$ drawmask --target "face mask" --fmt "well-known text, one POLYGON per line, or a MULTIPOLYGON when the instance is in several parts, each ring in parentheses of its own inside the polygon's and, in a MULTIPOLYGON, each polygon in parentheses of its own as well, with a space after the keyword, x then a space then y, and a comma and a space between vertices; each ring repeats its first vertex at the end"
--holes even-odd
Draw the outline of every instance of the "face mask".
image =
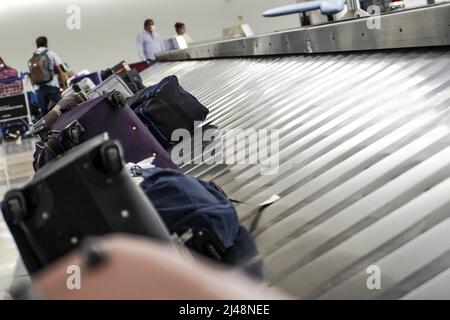
POLYGON ((4 68, 6 66, 4 64, 0 64, 0 68, 4 68))
POLYGON ((157 28, 154 24, 152 27, 152 31, 156 31, 157 29, 157 28))

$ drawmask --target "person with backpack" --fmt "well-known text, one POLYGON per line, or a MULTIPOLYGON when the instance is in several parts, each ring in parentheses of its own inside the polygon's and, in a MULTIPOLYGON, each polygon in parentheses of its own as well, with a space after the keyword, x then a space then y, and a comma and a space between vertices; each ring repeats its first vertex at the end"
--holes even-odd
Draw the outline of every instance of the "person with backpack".
POLYGON ((37 50, 33 54, 28 64, 31 82, 37 87, 36 93, 39 106, 41 110, 41 117, 45 116, 48 111, 48 107, 51 101, 56 104, 61 98, 61 89, 66 90, 66 81, 63 69, 63 62, 59 56, 53 51, 48 49, 48 41, 46 37, 42 36, 36 39, 37 50), (61 82, 62 88, 60 85, 61 82))

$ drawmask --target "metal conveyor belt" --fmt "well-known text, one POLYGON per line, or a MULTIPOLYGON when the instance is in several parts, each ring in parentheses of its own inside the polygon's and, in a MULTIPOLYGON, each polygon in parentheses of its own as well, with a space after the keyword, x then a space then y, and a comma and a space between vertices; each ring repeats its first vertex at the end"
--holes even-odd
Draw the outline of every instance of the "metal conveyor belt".
MULTIPOLYGON (((277 194, 282 198, 263 211, 254 237, 264 260, 266 277, 270 283, 279 286, 299 298, 344 299, 450 298, 450 68, 449 49, 428 49, 394 52, 343 53, 270 58, 248 58, 158 63, 143 74, 146 85, 154 84, 166 76, 176 74, 182 85, 211 110, 208 120, 222 129, 279 129, 280 165, 277 175, 263 176, 256 165, 184 165, 184 171, 206 180, 214 180, 233 198, 249 204, 258 204, 277 194), (381 272, 381 290, 369 290, 367 286, 367 267, 377 265, 381 272)), ((256 213, 254 205, 241 204, 237 206, 243 224, 248 228, 256 213)))

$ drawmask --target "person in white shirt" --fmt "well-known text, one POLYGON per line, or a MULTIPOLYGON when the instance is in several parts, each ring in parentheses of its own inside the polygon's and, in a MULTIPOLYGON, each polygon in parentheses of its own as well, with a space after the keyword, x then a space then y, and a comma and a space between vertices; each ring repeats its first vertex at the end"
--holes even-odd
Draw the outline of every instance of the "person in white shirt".
POLYGON ((52 80, 46 83, 34 86, 37 88, 36 93, 37 98, 39 106, 41 109, 41 116, 45 116, 48 111, 48 107, 51 101, 55 104, 59 102, 61 98, 61 94, 60 90, 66 90, 65 81, 65 76, 63 70, 63 62, 59 56, 53 51, 48 49, 48 41, 46 37, 42 36, 36 39, 36 45, 37 49, 33 54, 41 54, 46 53, 46 54, 51 62, 54 73, 52 80), (60 88, 60 83, 64 84, 62 88, 60 88))
POLYGON ((137 39, 137 45, 139 58, 143 61, 147 61, 150 63, 156 62, 156 55, 163 51, 163 47, 160 36, 156 31, 156 27, 154 22, 151 18, 144 21, 144 31, 138 34, 137 39))
POLYGON ((186 28, 185 24, 181 22, 178 22, 175 24, 176 36, 183 36, 186 41, 187 44, 191 44, 194 42, 192 38, 186 33, 186 28))

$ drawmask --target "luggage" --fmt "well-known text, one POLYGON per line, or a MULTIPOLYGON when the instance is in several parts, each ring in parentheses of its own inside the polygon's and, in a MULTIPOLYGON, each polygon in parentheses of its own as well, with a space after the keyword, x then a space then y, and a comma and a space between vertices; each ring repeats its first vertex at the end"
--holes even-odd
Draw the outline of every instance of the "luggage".
POLYGON ((115 74, 115 75, 119 75, 124 72, 129 71, 131 71, 131 69, 129 65, 124 61, 122 61, 120 62, 111 68, 106 69, 102 71, 101 72, 101 76, 102 80, 105 80, 111 76, 115 74))
POLYGON ((178 129, 185 129, 193 133, 195 122, 201 122, 205 120, 210 111, 204 106, 193 96, 181 87, 176 76, 169 76, 156 85, 150 87, 141 91, 127 101, 130 106, 153 134, 164 147, 168 147, 177 143, 178 141, 171 141, 172 133, 178 129))
POLYGON ((109 140, 105 134, 73 149, 64 157, 58 160, 39 172, 21 189, 9 191, 5 196, 2 206, 3 215, 16 243, 28 271, 33 273, 56 260, 78 246, 85 237, 115 233, 128 233, 146 236, 168 241, 170 238, 156 211, 141 190, 135 185, 124 166, 120 143, 109 140))
MULTIPOLYGON (((130 97, 134 94, 127 83, 119 76, 113 75, 96 86, 90 78, 84 78, 79 82, 74 84, 68 89, 62 93, 63 97, 81 91, 85 92, 89 99, 93 99, 102 95, 110 92, 115 90, 121 92, 126 98, 130 97)), ((136 89, 141 87, 137 85, 133 85, 134 90, 136 91, 136 89)))
POLYGON ((62 93, 62 97, 68 96, 75 93, 83 91, 85 93, 93 90, 97 87, 96 86, 93 81, 89 78, 85 78, 80 81, 72 85, 62 93))
POLYGON ((26 119, 15 119, 17 120, 12 120, 0 123, 0 133, 2 140, 15 140, 21 137, 25 136, 29 129, 28 123, 27 123, 26 119))
MULTIPOLYGON (((248 232, 240 226, 238 216, 233 204, 223 191, 214 182, 205 182, 177 171, 153 168, 144 170, 140 173, 144 180, 140 185, 154 205, 171 234, 175 234, 177 238, 188 247, 201 254, 215 260, 225 263, 247 267, 246 263, 257 254, 256 245, 248 232)), ((262 273, 260 266, 252 266, 249 270, 259 277, 262 273)))
POLYGON ((109 69, 114 72, 113 73, 118 75, 124 72, 128 71, 132 70, 131 69, 127 63, 123 60, 111 68, 109 69))
POLYGON ((81 75, 74 78, 70 81, 69 86, 71 86, 80 82, 81 80, 86 79, 90 79, 96 86, 100 84, 102 81, 100 72, 96 72, 88 74, 84 75, 81 75))
POLYGON ((61 155, 75 146, 105 132, 109 134, 111 138, 119 140, 123 145, 125 161, 136 163, 151 157, 155 157, 154 164, 159 167, 177 169, 176 165, 171 160, 169 155, 145 127, 126 103, 122 95, 116 91, 107 94, 81 104, 77 107, 60 115, 56 122, 51 126, 48 138, 37 143, 33 164, 36 171, 51 160, 61 155))
POLYGON ((0 97, 4 96, 8 96, 12 95, 19 94, 23 91, 23 85, 17 70, 6 66, 0 69, 0 97))
POLYGON ((127 85, 121 78, 121 76, 113 75, 106 79, 99 85, 87 93, 88 99, 93 99, 115 90, 119 92, 126 98, 132 97, 133 93, 127 85))
POLYGON ((49 131, 53 125, 62 114, 63 113, 72 110, 80 104, 88 100, 86 96, 83 92, 79 92, 63 97, 43 118, 38 121, 31 127, 30 134, 34 136, 39 134, 42 138, 46 138, 49 131))
POLYGON ((241 265, 248 274, 260 279, 264 278, 263 271, 263 262, 259 259, 255 259, 259 253, 256 244, 248 230, 244 227, 240 226, 237 237, 233 246, 229 248, 223 257, 222 262, 229 265, 241 265))
POLYGON ((139 72, 139 73, 145 70, 150 67, 150 64, 146 61, 140 61, 142 62, 133 63, 129 65, 132 70, 135 70, 139 72))
POLYGON ((48 50, 46 50, 41 53, 34 53, 32 57, 28 62, 30 78, 34 85, 43 85, 49 82, 53 79, 54 75, 54 66, 51 60, 48 55, 48 50))
POLYGON ((134 94, 135 94, 144 89, 146 88, 143 84, 142 78, 137 70, 130 70, 132 71, 127 71, 120 74, 121 78, 134 94))

